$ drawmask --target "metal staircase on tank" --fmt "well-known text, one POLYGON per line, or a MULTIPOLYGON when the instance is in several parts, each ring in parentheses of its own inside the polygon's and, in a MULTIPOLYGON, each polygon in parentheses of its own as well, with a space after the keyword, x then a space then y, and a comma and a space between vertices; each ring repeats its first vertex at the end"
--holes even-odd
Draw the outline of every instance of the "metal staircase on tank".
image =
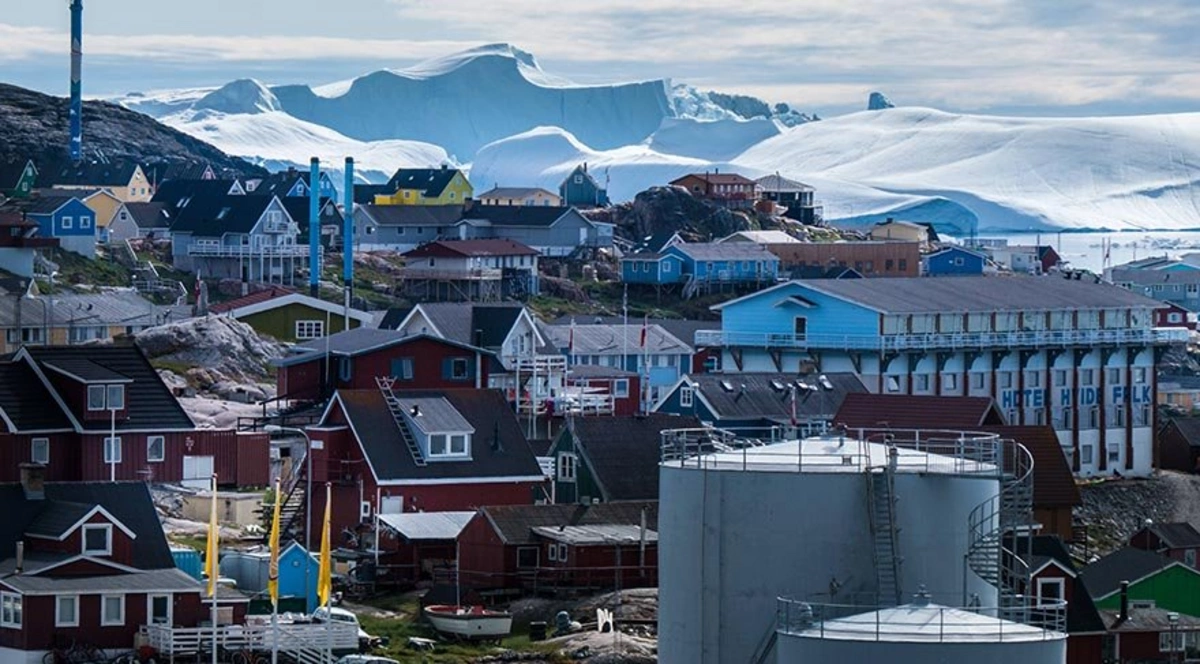
POLYGON ((1011 440, 1002 440, 999 447, 1002 458, 1002 483, 1000 493, 977 506, 969 516, 969 542, 966 562, 967 568, 999 591, 999 607, 1019 612, 1030 586, 1030 567, 1022 552, 1028 553, 1031 549, 1032 537, 1037 526, 1033 518, 1033 458, 1025 447, 1011 440))
POLYGON ((394 394, 392 388, 396 379, 389 376, 376 376, 377 384, 399 430, 402 439, 405 445, 410 452, 416 465, 422 467, 427 465, 421 449, 409 428, 403 408, 398 399, 394 394))
POLYGON ((891 462, 895 459, 896 447, 889 446, 889 462, 886 467, 867 469, 867 496, 877 583, 878 601, 879 606, 898 606, 901 602, 900 568, 902 561, 899 551, 899 529, 896 518, 895 469, 891 462))

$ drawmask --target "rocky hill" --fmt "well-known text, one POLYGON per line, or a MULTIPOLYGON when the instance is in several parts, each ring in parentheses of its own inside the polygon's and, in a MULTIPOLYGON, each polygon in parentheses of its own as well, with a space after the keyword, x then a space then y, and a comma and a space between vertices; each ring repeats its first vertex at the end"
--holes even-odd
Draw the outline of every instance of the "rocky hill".
MULTIPOLYGON (((262 169, 240 159, 231 157, 209 144, 166 126, 149 117, 104 101, 85 101, 83 116, 85 156, 90 159, 102 154, 109 159, 128 158, 144 163, 200 162, 210 164, 215 170, 227 170, 246 175, 265 174, 262 169)), ((68 129, 68 99, 43 94, 15 86, 0 83, 0 162, 32 158, 41 170, 53 169, 67 160, 68 129)))

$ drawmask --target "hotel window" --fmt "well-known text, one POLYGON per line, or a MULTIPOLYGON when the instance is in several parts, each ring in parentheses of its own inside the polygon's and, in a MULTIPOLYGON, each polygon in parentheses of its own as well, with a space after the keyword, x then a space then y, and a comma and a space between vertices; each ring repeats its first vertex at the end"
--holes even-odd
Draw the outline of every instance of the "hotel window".
POLYGON ((1094 449, 1092 445, 1082 445, 1080 449, 1081 450, 1080 457, 1082 465, 1090 465, 1094 463, 1094 449))
POLYGON ((324 336, 324 321, 318 320, 297 320, 295 323, 295 337, 299 340, 306 340, 319 338, 324 336))
POLYGON ((1117 405, 1112 407, 1111 416, 1111 422, 1112 426, 1119 427, 1125 426, 1126 420, 1125 413, 1125 409, 1123 405, 1117 405))
POLYGON ((21 628, 22 624, 23 606, 23 599, 21 595, 13 593, 4 592, 0 592, 0 627, 13 628, 21 628))
POLYGON ((919 392, 928 392, 930 388, 929 374, 917 374, 915 377, 915 387, 914 391, 919 392))
POLYGON ((1121 384, 1121 376, 1122 370, 1119 368, 1109 368, 1108 370, 1107 379, 1110 385, 1121 384))
POLYGON ((125 595, 101 595, 101 626, 124 626, 125 620, 125 595))
POLYGON ((79 597, 74 595, 58 595, 56 599, 55 622, 55 627, 77 627, 79 624, 78 608, 79 597))
POLYGON ((1099 428, 1099 407, 1093 406, 1088 409, 1087 428, 1093 430, 1099 428))
POLYGON ((1036 408, 1033 412, 1033 416, 1034 424, 1039 426, 1046 424, 1045 417, 1046 413, 1044 408, 1036 408))
POLYGON ((1120 463, 1120 447, 1116 445, 1109 445, 1107 449, 1107 459, 1108 463, 1120 463))
POLYGON ((164 461, 165 455, 165 437, 161 436, 151 436, 147 437, 147 462, 160 462, 164 461))
POLYGON ((31 462, 48 466, 50 453, 48 438, 35 438, 31 440, 31 462))
POLYGON ((1002 389, 1011 389, 1012 387, 1013 378, 1012 373, 1008 372, 1003 372, 998 375, 1001 390, 1002 389))
POLYGON ((1094 369, 1078 369, 1079 382, 1080 386, 1091 387, 1094 383, 1094 369))
POLYGON ((1040 381, 1041 377, 1041 373, 1037 371, 1028 371, 1025 376, 1025 388, 1036 388, 1041 387, 1040 381))
POLYGON ((971 373, 971 390, 982 390, 985 386, 985 375, 981 372, 971 373))
POLYGON ((898 376, 887 376, 885 381, 887 392, 892 393, 896 393, 900 392, 900 382, 898 376))
POLYGON ((1053 377, 1053 383, 1055 387, 1064 387, 1067 383, 1067 370, 1057 369, 1059 370, 1054 370, 1053 377))
POLYGON ((944 390, 958 390, 957 380, 958 374, 948 373, 943 375, 943 384, 942 386, 944 390))

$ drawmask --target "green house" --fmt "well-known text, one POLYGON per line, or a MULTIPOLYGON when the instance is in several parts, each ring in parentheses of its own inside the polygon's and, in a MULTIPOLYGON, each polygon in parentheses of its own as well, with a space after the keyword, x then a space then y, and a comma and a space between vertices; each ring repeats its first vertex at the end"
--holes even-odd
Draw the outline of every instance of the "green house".
POLYGON ((1080 574, 1098 609, 1105 610, 1120 610, 1122 582, 1129 582, 1128 600, 1135 608, 1140 603, 1157 608, 1200 618, 1200 572, 1177 560, 1149 551, 1128 547, 1108 555, 1085 567, 1080 574))
POLYGON ((35 187, 38 170, 32 160, 23 161, 0 162, 0 194, 10 198, 29 198, 35 187))
MULTIPOLYGON (((209 313, 233 317, 249 325, 259 333, 285 342, 300 342, 324 337, 347 329, 344 306, 281 288, 272 288, 209 307, 209 313)), ((372 318, 370 313, 351 308, 349 312, 349 329, 370 325, 372 318)))
POLYGON ((556 439, 549 452, 555 463, 553 501, 558 504, 648 500, 657 500, 661 442, 661 432, 666 429, 700 427, 700 423, 694 418, 653 413, 646 415, 623 417, 600 416, 572 418, 556 439))

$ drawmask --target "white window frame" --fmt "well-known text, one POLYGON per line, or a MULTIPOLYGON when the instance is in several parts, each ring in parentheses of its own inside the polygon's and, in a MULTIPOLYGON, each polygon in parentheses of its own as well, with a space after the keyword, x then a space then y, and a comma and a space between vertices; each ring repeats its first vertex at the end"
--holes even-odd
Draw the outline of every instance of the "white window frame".
POLYGON ((117 464, 122 463, 122 440, 120 436, 114 437, 105 437, 103 441, 103 460, 105 464, 117 464))
POLYGON ((74 221, 72 216, 62 216, 61 219, 61 229, 72 229, 74 226, 74 221))
POLYGON ((557 469, 556 476, 557 480, 564 482, 573 483, 577 481, 577 465, 578 461, 575 454, 567 452, 560 452, 557 456, 557 469))
POLYGON ((101 626, 124 626, 126 613, 126 596, 123 594, 102 594, 100 597, 100 612, 101 616, 100 621, 101 626), (108 600, 114 598, 118 599, 120 609, 118 617, 114 619, 108 615, 108 600))
POLYGON ((560 543, 557 545, 558 549, 558 559, 560 563, 564 563, 568 561, 568 554, 567 545, 564 543, 560 543))
POLYGON ((614 398, 627 398, 629 395, 630 386, 628 377, 614 380, 613 385, 613 394, 614 398))
POLYGON ((680 406, 684 408, 689 408, 694 406, 694 388, 689 386, 683 386, 680 390, 680 406))
POLYGON ((1091 466, 1094 462, 1094 446, 1090 444, 1085 444, 1080 447, 1081 464, 1091 466))
POLYGON ((558 558, 557 557, 557 544, 554 542, 550 542, 547 549, 548 557, 549 562, 557 562, 558 558))
POLYGON ((125 386, 120 384, 114 385, 106 385, 106 410, 123 410, 125 407, 125 386))
POLYGON ((79 627, 79 609, 80 595, 57 595, 55 599, 55 610, 54 608, 55 627, 79 627), (72 604, 72 618, 69 620, 62 620, 62 605, 64 600, 71 600, 72 604))
POLYGON ((148 594, 146 598, 147 603, 146 610, 146 624, 157 624, 169 626, 173 624, 173 598, 172 594, 166 593, 155 593, 153 594, 148 594), (164 621, 155 621, 153 611, 154 606, 153 603, 156 598, 165 598, 167 611, 166 616, 164 621))
POLYGON ((150 463, 159 463, 165 461, 165 436, 159 435, 147 437, 147 445, 146 460, 150 463), (152 451, 156 442, 159 444, 159 454, 156 456, 152 455, 152 451))
POLYGON ((450 380, 466 380, 470 378, 470 364, 468 358, 458 357, 456 358, 451 358, 450 365, 450 380), (461 367, 461 376, 457 369, 461 367))
POLYGON ((106 410, 107 396, 107 390, 105 385, 87 385, 87 407, 88 411, 101 411, 106 410), (92 397, 98 393, 100 397, 98 402, 92 397))
POLYGON ((49 465, 50 455, 50 443, 49 438, 45 437, 31 438, 31 445, 30 456, 31 462, 45 465, 49 465), (38 455, 39 445, 42 448, 43 454, 38 455))
POLYGON ((81 528, 81 552, 83 555, 102 556, 107 556, 112 554, 113 544, 113 528, 112 524, 84 524, 81 528), (89 549, 87 544, 88 540, 88 533, 92 531, 103 531, 105 534, 105 547, 102 549, 89 549))
POLYGON ((1058 594, 1054 601, 1065 601, 1065 580, 1061 578, 1040 578, 1036 580, 1037 582, 1037 602, 1039 606, 1045 605, 1043 588, 1049 586, 1058 586, 1058 594))
POLYGON ((79 218, 79 229, 86 229, 91 228, 91 219, 90 215, 81 215, 79 218))
POLYGON ((325 337, 325 321, 317 319, 304 319, 295 321, 294 328, 294 335, 297 340, 309 340, 325 337))
POLYGON ((1197 565, 1197 550, 1193 548, 1184 550, 1184 563, 1189 567, 1195 569, 1197 565))
POLYGON ((22 627, 23 612, 23 596, 17 593, 6 592, 0 591, 0 627, 19 629, 22 627))
POLYGON ((1120 463, 1121 448, 1119 445, 1108 444, 1107 449, 1107 463, 1120 463))

